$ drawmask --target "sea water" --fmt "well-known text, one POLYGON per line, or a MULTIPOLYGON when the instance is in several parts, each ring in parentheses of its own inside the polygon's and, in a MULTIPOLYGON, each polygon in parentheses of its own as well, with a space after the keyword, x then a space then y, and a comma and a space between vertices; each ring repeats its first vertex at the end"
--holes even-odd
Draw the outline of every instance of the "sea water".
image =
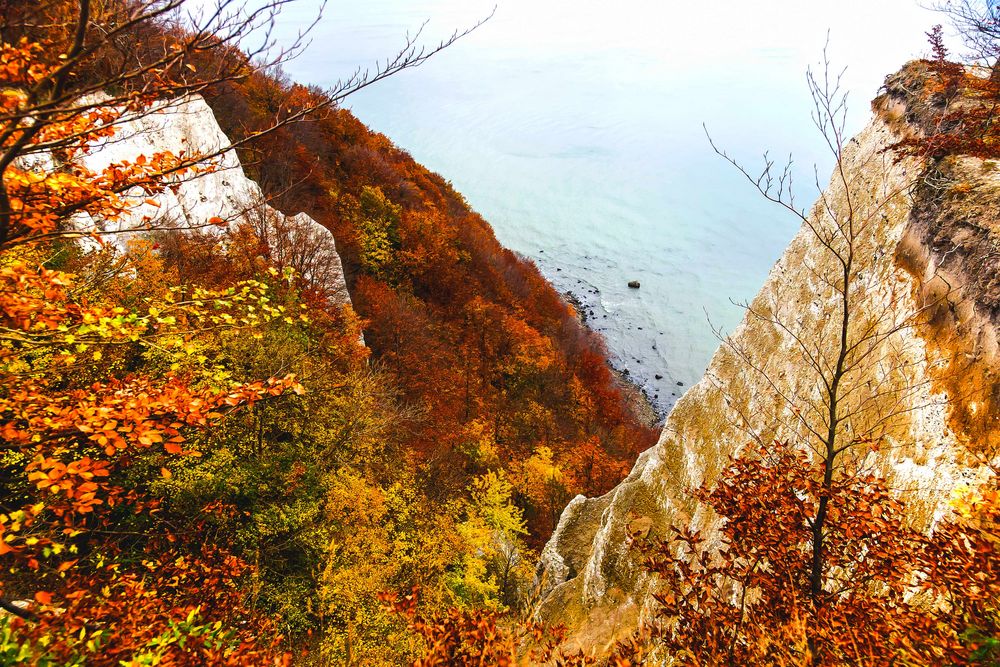
MULTIPOLYGON (((799 225, 795 217, 762 199, 747 179, 712 150, 705 128, 717 144, 756 172, 764 149, 780 164, 792 154, 798 205, 807 209, 831 171, 832 159, 813 123, 804 71, 819 62, 828 36, 834 76, 847 67, 842 84, 852 92, 846 132, 860 130, 883 77, 926 50, 923 32, 942 19, 907 0, 808 2, 788 0, 702 3, 575 0, 500 0, 490 21, 422 66, 359 92, 344 102, 365 122, 449 180, 493 226, 500 242, 534 261, 559 291, 573 293, 591 326, 604 335, 614 365, 640 384, 663 414, 702 375, 720 339, 744 314, 738 303, 752 298, 799 225)), ((429 20, 418 42, 427 45, 490 14, 494 0, 369 0, 363 3, 330 2, 307 50, 286 68, 295 80, 326 86, 386 56, 429 20)), ((280 19, 278 38, 286 41, 309 20, 316 6, 307 2, 292 6, 280 19)))

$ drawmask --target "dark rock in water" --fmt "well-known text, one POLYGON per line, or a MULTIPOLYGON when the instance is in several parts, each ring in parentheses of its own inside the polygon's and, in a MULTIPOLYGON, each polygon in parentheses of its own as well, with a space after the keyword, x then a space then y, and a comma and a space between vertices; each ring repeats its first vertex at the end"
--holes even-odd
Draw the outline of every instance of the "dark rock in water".
POLYGON ((637 330, 641 330, 644 328, 640 326, 641 327, 636 327, 639 329, 637 330))
POLYGON ((563 269, 559 268, 556 268, 556 271, 560 271, 563 269))
POLYGON ((655 379, 659 380, 663 378, 663 376, 659 374, 654 375, 655 379))
POLYGON ((622 374, 625 375, 629 375, 630 373, 628 368, 622 370, 622 374))
POLYGON ((636 289, 640 288, 640 282, 636 280, 632 280, 634 281, 629 281, 627 284, 629 288, 636 289))
POLYGON ((677 384, 677 386, 683 386, 683 382, 679 381, 675 384, 677 384))

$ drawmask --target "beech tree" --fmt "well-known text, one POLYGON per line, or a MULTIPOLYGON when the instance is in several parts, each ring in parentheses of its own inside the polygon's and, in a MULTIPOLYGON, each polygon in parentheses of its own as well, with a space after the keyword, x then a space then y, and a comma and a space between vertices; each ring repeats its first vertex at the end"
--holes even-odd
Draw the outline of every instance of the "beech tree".
MULTIPOLYGON (((825 190, 817 183, 820 199, 810 213, 797 207, 792 189, 791 162, 778 172, 773 161, 767 159, 760 175, 753 174, 712 144, 716 151, 739 170, 765 198, 777 204, 800 220, 819 253, 802 258, 813 288, 812 304, 797 303, 791 309, 778 302, 783 295, 744 305, 748 317, 772 328, 791 342, 794 368, 807 379, 791 385, 782 381, 749 341, 726 337, 722 343, 779 397, 774 414, 740 416, 748 434, 760 444, 766 444, 769 436, 784 437, 766 429, 791 420, 797 443, 808 449, 822 465, 822 488, 832 488, 836 477, 856 474, 870 451, 891 445, 901 417, 934 401, 923 396, 930 380, 912 381, 911 368, 923 362, 906 339, 919 324, 921 309, 904 307, 906 295, 877 272, 871 258, 885 253, 878 230, 891 213, 890 208, 904 197, 911 183, 892 183, 885 175, 891 159, 880 153, 848 157, 845 132, 846 100, 840 88, 840 77, 831 75, 828 60, 819 79, 810 70, 807 79, 815 106, 813 118, 834 161, 834 182, 825 190), (819 307, 824 316, 804 324, 796 310, 819 307), (871 178, 872 184, 863 185, 862 178, 871 178), (875 302, 874 294, 884 297, 881 303, 875 302)), ((811 538, 810 590, 814 598, 820 598, 829 569, 824 547, 830 498, 822 493, 810 522, 811 538)))

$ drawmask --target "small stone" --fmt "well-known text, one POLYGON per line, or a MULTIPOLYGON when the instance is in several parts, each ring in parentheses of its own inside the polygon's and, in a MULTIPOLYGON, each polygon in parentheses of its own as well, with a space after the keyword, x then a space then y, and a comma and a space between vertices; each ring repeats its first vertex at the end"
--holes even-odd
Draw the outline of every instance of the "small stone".
POLYGON ((640 287, 640 282, 636 280, 632 280, 627 283, 628 287, 634 289, 639 289, 640 287))
POLYGON ((657 374, 653 377, 655 377, 655 379, 659 380, 663 379, 663 376, 661 374, 657 374))
POLYGON ((677 386, 684 386, 683 383, 684 382, 679 381, 675 384, 677 384, 677 386))

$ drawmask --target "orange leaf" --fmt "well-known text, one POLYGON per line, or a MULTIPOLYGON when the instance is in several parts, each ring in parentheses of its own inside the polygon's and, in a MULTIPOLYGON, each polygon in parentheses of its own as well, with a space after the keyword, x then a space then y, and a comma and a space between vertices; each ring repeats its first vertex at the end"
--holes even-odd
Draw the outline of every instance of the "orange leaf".
POLYGON ((50 605, 52 602, 52 597, 51 593, 44 591, 37 591, 34 596, 35 600, 40 604, 45 605, 50 605))
POLYGON ((66 571, 75 565, 78 560, 69 560, 71 561, 66 561, 62 563, 58 566, 57 571, 61 573, 66 571))
POLYGON ((170 479, 172 476, 172 472, 168 469, 164 467, 161 467, 161 471, 160 469, 161 474, 164 479, 170 479))

